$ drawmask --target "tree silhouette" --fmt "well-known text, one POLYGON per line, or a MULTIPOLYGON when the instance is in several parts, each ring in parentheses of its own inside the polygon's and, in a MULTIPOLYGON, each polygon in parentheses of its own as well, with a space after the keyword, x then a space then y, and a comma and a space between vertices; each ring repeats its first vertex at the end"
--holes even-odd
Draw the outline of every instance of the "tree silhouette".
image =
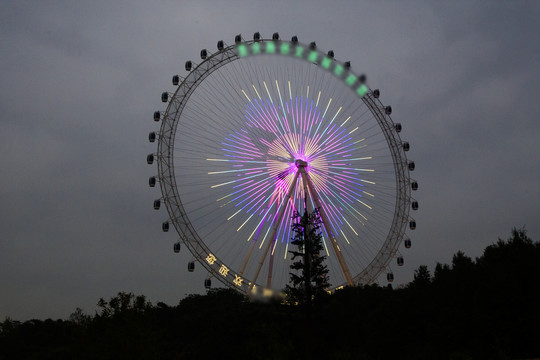
POLYGON ((421 265, 414 273, 414 279, 411 284, 413 286, 427 287, 431 284, 432 280, 431 274, 426 265, 421 265))
POLYGON ((144 295, 140 295, 136 296, 132 293, 118 292, 117 296, 111 298, 108 302, 101 297, 96 305, 101 309, 101 316, 104 317, 114 316, 128 311, 141 313, 151 308, 152 304, 146 301, 146 297, 144 295))
POLYGON ((322 254, 323 248, 322 241, 322 237, 319 231, 320 227, 320 219, 318 211, 316 210, 310 214, 304 210, 304 215, 300 216, 298 212, 294 213, 293 217, 295 221, 292 226, 295 236, 292 244, 297 246, 298 251, 289 251, 293 256, 292 260, 298 259, 292 263, 291 268, 294 272, 290 272, 290 281, 291 285, 287 285, 285 291, 290 301, 310 305, 313 299, 325 293, 329 285, 328 269, 324 262, 327 257, 322 254), (299 270, 301 274, 297 274, 299 270))

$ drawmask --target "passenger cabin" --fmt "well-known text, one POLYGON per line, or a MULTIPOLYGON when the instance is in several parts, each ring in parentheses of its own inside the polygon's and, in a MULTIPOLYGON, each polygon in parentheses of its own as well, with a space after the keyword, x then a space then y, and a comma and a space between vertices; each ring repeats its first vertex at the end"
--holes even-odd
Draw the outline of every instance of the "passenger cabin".
POLYGON ((410 149, 410 144, 408 142, 404 142, 403 145, 404 152, 405 151, 409 151, 410 149))

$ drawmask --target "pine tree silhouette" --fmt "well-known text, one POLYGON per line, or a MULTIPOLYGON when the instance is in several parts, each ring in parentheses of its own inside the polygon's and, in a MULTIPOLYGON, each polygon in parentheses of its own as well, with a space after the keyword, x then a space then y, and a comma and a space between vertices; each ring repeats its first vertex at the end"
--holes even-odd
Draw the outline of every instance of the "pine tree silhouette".
POLYGON ((290 268, 294 271, 290 273, 290 285, 286 286, 285 292, 288 296, 290 302, 296 302, 309 305, 313 299, 324 293, 329 286, 328 268, 324 263, 326 257, 323 253, 322 237, 319 230, 321 221, 319 216, 319 212, 316 208, 310 215, 306 210, 302 216, 296 211, 293 216, 295 220, 292 226, 295 235, 292 244, 298 246, 298 251, 289 251, 293 256, 292 260, 299 259, 292 263, 290 268))

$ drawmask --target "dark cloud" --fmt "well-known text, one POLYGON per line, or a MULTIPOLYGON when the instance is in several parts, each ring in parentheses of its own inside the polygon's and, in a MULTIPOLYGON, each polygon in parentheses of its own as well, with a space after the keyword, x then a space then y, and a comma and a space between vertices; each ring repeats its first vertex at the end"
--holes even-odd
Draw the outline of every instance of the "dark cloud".
POLYGON ((185 60, 196 59, 201 48, 215 49, 216 41, 222 38, 231 43, 235 34, 259 31, 267 36, 276 31, 286 38, 296 34, 304 42, 315 40, 321 49, 333 49, 340 60, 351 60, 355 70, 366 73, 371 87, 381 88, 383 102, 394 106, 394 120, 403 123, 403 138, 411 142, 410 156, 417 164, 419 212, 414 213, 419 228, 411 233, 414 247, 405 253, 406 266, 395 271, 398 282, 409 281, 416 266, 450 260, 452 254, 460 249, 475 257, 498 237, 507 237, 512 226, 526 225, 532 238, 538 238, 540 155, 536 148, 540 141, 538 94, 540 90, 540 46, 538 40, 540 7, 537 2, 406 2, 359 3, 355 1, 321 2, 167 2, 17 2, 0 4, 2 69, 0 85, 0 162, 3 171, 0 180, 0 318, 65 317, 78 306, 92 312, 98 299, 123 290, 143 293, 153 300, 175 304, 185 293, 202 292, 203 271, 188 273, 185 268, 191 257, 186 250, 177 256, 170 251, 176 236, 162 233, 159 226, 167 215, 150 207, 158 191, 147 187, 147 178, 157 170, 145 164, 145 156, 155 148, 145 140, 148 132, 157 128, 151 118, 153 110, 162 108, 159 98, 161 91, 171 90, 170 76, 182 72, 185 60))

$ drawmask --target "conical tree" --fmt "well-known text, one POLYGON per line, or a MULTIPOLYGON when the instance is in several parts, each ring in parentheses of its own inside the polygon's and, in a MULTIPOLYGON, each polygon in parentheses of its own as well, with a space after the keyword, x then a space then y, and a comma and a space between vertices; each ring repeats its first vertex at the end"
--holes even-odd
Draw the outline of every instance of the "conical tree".
POLYGON ((310 305, 313 298, 323 294, 329 286, 328 268, 324 263, 326 257, 323 253, 322 237, 319 230, 321 223, 318 210, 316 208, 314 212, 310 214, 305 210, 302 216, 296 211, 293 216, 295 220, 293 224, 294 238, 292 244, 297 246, 298 251, 288 251, 293 255, 292 259, 295 260, 290 267, 294 271, 290 273, 290 285, 286 286, 285 292, 288 296, 289 301, 310 305))

